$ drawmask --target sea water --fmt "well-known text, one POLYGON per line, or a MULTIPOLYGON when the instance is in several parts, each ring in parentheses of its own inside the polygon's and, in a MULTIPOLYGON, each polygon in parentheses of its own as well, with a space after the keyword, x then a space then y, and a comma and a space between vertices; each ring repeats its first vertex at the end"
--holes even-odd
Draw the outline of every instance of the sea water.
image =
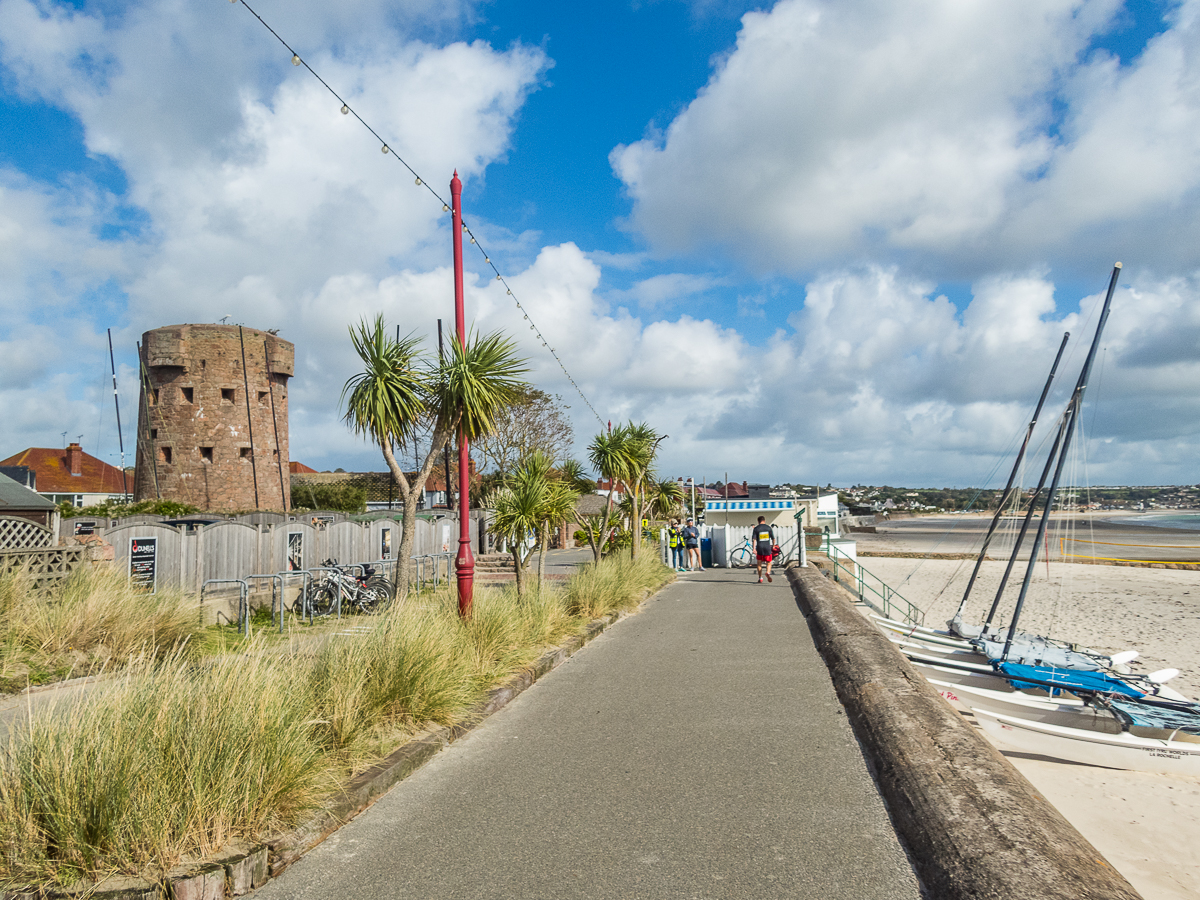
POLYGON ((1131 525, 1200 531, 1200 513, 1196 512, 1188 513, 1148 513, 1134 517, 1121 517, 1108 520, 1116 524, 1131 525))

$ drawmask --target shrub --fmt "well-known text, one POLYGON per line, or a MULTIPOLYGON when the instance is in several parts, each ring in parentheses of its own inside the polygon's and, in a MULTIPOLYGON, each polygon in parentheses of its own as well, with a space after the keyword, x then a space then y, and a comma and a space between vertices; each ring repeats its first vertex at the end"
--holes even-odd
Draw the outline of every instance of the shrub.
POLYGON ((343 481, 332 483, 315 484, 299 480, 292 489, 293 511, 318 510, 342 511, 354 513, 363 512, 366 508, 367 490, 365 486, 349 481, 343 481))

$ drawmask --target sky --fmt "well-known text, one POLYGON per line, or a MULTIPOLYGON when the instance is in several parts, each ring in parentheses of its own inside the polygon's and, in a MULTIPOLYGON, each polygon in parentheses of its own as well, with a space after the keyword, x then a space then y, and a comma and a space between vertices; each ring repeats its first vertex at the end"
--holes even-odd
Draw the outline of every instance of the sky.
MULTIPOLYGON (((602 422, 645 421, 669 437, 660 447, 660 474, 721 480, 943 487, 1002 483, 1064 332, 1072 335, 1043 423, 1052 422, 1078 376, 1114 261, 1124 266, 1089 388, 1074 480, 1098 485, 1196 483, 1200 400, 1200 0, 915 0, 901 5, 883 0, 626 0, 584 5, 538 0, 250 0, 250 6, 441 196, 455 169, 464 181, 464 216, 480 244, 466 247, 466 312, 472 328, 513 335, 537 385, 569 404, 580 458, 602 422), (484 261, 482 246, 584 394, 580 396, 484 261)), ((221 320, 272 330, 296 344, 296 373, 289 390, 291 457, 318 469, 383 470, 381 454, 341 422, 340 388, 358 369, 347 329, 377 314, 436 345, 437 318, 453 322, 450 220, 438 200, 312 77, 239 0, 0 0, 0 456, 79 439, 98 458, 120 462, 106 331, 114 338, 126 459, 132 464, 137 398, 136 341, 152 327, 221 320)))

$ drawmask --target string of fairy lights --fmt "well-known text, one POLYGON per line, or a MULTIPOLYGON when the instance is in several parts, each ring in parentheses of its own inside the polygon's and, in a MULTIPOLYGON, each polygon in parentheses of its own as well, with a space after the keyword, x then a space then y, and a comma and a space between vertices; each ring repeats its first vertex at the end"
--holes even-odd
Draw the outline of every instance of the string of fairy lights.
MULTIPOLYGON (((350 104, 311 67, 263 17, 244 0, 230 0, 231 3, 239 3, 249 11, 291 55, 291 61, 294 66, 302 66, 335 98, 341 103, 340 112, 344 115, 352 115, 379 143, 383 154, 392 156, 402 164, 414 178, 415 185, 426 189, 442 206, 442 212, 450 212, 450 204, 403 158, 394 149, 350 104)), ((476 246, 487 265, 512 299, 539 342, 551 355, 575 390, 603 427, 605 422, 569 371, 556 351, 545 338, 528 310, 516 295, 511 286, 464 219, 462 223, 463 232, 470 238, 470 244, 476 246)))

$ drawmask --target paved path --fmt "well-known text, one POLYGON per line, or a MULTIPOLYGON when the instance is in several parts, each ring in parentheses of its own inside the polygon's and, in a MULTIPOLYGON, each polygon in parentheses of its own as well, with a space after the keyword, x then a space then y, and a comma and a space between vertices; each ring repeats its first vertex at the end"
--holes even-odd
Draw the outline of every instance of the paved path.
POLYGON ((785 579, 760 588, 744 571, 689 574, 659 594, 640 614, 620 622, 465 738, 451 746, 256 895, 263 898, 469 898, 473 900, 691 898, 918 898, 917 885, 785 579))

